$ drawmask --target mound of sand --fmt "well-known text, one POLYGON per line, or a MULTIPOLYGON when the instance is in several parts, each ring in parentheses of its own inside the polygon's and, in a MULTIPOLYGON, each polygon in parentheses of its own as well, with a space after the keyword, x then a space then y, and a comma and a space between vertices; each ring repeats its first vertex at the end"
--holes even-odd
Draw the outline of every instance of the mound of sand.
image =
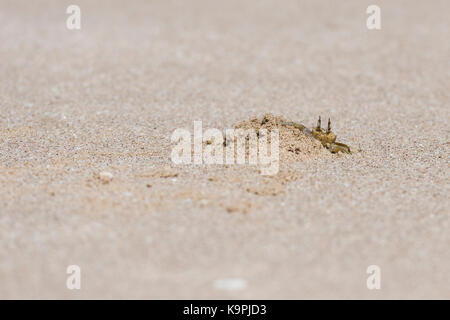
POLYGON ((235 129, 252 130, 259 132, 260 129, 267 129, 269 136, 272 130, 278 129, 279 133, 279 148, 280 162, 284 162, 301 161, 306 159, 330 156, 329 152, 323 148, 320 142, 308 136, 300 130, 292 126, 283 125, 283 123, 291 121, 279 116, 268 113, 261 118, 253 118, 247 121, 240 122, 235 125, 235 129))

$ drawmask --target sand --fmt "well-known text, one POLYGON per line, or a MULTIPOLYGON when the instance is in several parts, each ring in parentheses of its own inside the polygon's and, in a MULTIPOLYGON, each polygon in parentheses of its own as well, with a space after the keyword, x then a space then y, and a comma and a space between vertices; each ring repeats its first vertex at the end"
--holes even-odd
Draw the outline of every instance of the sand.
MULTIPOLYGON (((77 1, 82 13, 82 30, 66 30, 66 1, 4 1, 0 3, 0 248, 0 298, 173 298, 278 299, 343 298, 370 299, 450 298, 449 137, 450 72, 449 1, 378 1, 382 16, 382 30, 369 32, 366 27, 368 1, 246 1, 77 1), (171 133, 179 127, 193 131, 193 121, 201 120, 204 128, 226 129, 267 113, 312 127, 319 117, 330 118, 339 140, 355 149, 352 155, 332 155, 325 149, 311 145, 281 160, 277 176, 262 176, 254 165, 174 165, 171 160, 171 133), (81 290, 66 289, 66 268, 75 264, 81 267, 81 290), (367 290, 368 265, 381 267, 381 290, 367 290)), ((285 132, 291 139, 297 134, 291 129, 285 132)), ((288 144, 301 143, 288 138, 288 144)))

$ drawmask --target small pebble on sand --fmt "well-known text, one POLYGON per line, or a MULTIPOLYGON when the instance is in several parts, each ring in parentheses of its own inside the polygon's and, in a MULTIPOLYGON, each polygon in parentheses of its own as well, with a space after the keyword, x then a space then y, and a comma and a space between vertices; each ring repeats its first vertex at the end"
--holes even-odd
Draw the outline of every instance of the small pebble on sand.
POLYGON ((107 184, 111 182, 113 178, 113 174, 109 172, 105 171, 101 171, 98 176, 100 180, 103 184, 107 184))

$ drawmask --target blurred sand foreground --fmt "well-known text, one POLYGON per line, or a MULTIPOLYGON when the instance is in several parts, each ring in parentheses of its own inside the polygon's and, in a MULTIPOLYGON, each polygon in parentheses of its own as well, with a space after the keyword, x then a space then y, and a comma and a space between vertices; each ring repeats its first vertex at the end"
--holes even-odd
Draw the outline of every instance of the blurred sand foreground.
POLYGON ((381 8, 382 30, 369 32, 366 27, 366 9, 373 1, 144 1, 76 1, 82 11, 82 30, 68 31, 66 8, 75 1, 0 1, 0 298, 450 298, 449 137, 450 57, 449 1, 376 1, 381 8), (279 175, 265 178, 249 166, 175 166, 170 162, 171 134, 177 127, 192 130, 193 120, 202 120, 203 126, 222 129, 269 112, 313 127, 319 114, 332 120, 338 139, 362 151, 350 155, 318 155, 281 163, 279 175), (66 289, 66 267, 73 264, 81 267, 81 290, 66 289), (373 264, 381 267, 381 290, 366 289, 367 267, 373 264))

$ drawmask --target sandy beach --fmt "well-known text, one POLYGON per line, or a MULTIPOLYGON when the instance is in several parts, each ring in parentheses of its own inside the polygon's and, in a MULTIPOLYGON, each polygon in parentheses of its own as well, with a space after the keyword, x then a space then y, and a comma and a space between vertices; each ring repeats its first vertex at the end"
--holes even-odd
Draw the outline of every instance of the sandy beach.
POLYGON ((118 1, 114 0, 76 1, 81 10, 81 30, 69 30, 66 26, 68 1, 0 0, 0 299, 346 299, 450 299, 450 180, 449 159, 450 137, 450 46, 449 1, 376 1, 381 10, 381 30, 366 29, 368 1, 234 1, 118 1), (317 144, 307 142, 293 129, 284 129, 278 174, 263 176, 255 165, 173 164, 171 135, 178 127, 194 132, 194 121, 201 121, 204 130, 217 127, 220 131, 268 114, 314 127, 320 114, 325 125, 329 117, 338 140, 352 147, 352 154, 332 154, 317 144), (81 267, 81 290, 69 290, 66 285, 68 265, 81 267), (381 289, 369 290, 366 284, 370 264, 381 269, 381 289))

